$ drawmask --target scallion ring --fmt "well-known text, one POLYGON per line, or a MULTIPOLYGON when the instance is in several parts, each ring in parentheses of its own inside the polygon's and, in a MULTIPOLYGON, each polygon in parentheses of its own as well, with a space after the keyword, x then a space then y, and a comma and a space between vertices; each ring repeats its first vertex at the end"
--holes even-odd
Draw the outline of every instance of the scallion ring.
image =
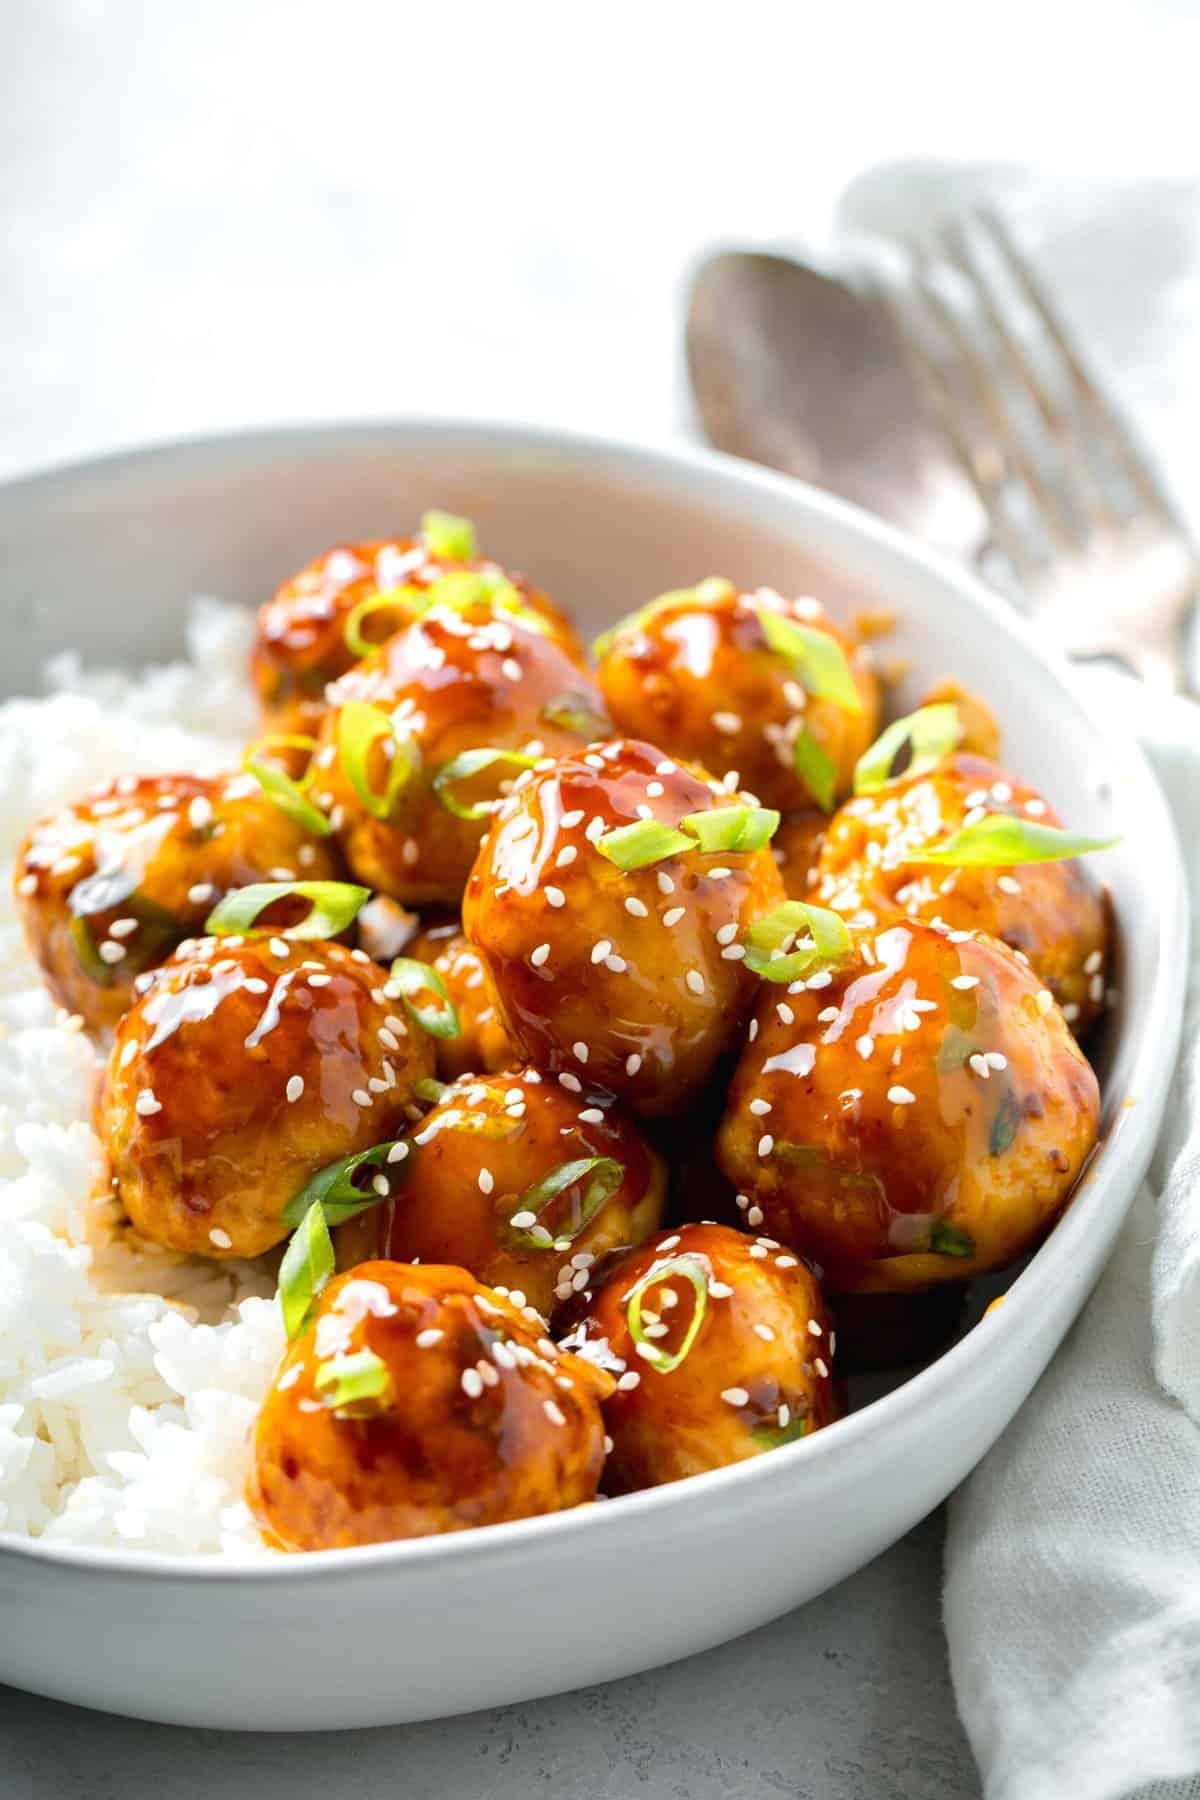
POLYGON ((305 1328, 316 1300, 334 1273, 336 1259, 325 1216, 320 1203, 310 1207, 291 1238, 279 1268, 278 1291, 287 1338, 290 1342, 305 1328))
POLYGON ((371 889, 347 883, 319 881, 252 884, 226 894, 205 921, 205 932, 216 936, 272 934, 287 939, 334 939, 347 929, 370 896, 371 889), (289 897, 308 901, 310 909, 306 916, 290 926, 257 926, 256 921, 263 912, 276 903, 289 897))
POLYGON ((861 794, 876 791, 890 779, 894 761, 906 744, 911 750, 905 775, 919 775, 933 768, 955 749, 964 734, 956 704, 946 702, 927 706, 892 722, 858 760, 854 772, 854 793, 861 794))
POLYGON ((512 1207, 507 1236, 512 1244, 543 1250, 552 1245, 562 1248, 575 1241, 625 1179, 624 1165, 604 1155, 567 1161, 520 1193, 512 1207), (586 1182, 587 1183, 569 1226, 550 1228, 541 1221, 541 1213, 559 1195, 586 1182), (512 1221, 536 1214, 536 1224, 516 1226, 512 1221))
POLYGON ((405 1008, 422 1029, 439 1039, 452 1039, 460 1034, 461 1027, 457 1010, 450 998, 440 973, 430 965, 415 958, 399 957, 390 966, 390 982, 399 993, 405 1008), (433 995, 434 1004, 429 1003, 426 995, 433 995))
POLYGON ((465 750, 441 765, 433 775, 433 791, 441 804, 458 818, 471 821, 480 820, 489 816, 495 804, 494 800, 482 800, 468 804, 460 800, 453 792, 454 784, 469 778, 496 763, 511 765, 519 770, 533 769, 538 759, 513 751, 490 747, 465 750))
POLYGON ((793 770, 803 782, 822 811, 829 813, 834 809, 837 777, 837 765, 809 730, 804 729, 798 734, 793 747, 793 770))
POLYGON ((328 836, 332 829, 328 818, 307 795, 313 773, 311 763, 302 778, 297 780, 278 764, 268 760, 269 753, 276 749, 300 749, 311 754, 316 748, 315 738, 299 735, 273 735, 261 739, 247 750, 244 759, 244 768, 255 776, 267 798, 284 814, 313 835, 328 836))
POLYGON ((360 1174, 395 1169, 398 1176, 406 1169, 411 1150, 403 1140, 390 1140, 328 1165, 317 1171, 289 1203, 281 1215, 284 1222, 298 1226, 313 1206, 320 1204, 328 1225, 336 1226, 380 1203, 387 1196, 378 1192, 372 1183, 371 1191, 363 1191, 356 1183, 360 1174), (402 1144, 405 1154, 396 1155, 402 1144))
POLYGON ((541 717, 548 722, 577 733, 589 741, 593 741, 609 730, 609 721, 598 712, 587 694, 576 691, 566 691, 545 702, 541 708, 541 717))
POLYGON ((1063 860, 1112 848, 1120 841, 1118 837, 1099 840, 1003 813, 993 813, 961 828, 943 843, 921 849, 905 850, 905 860, 913 863, 955 866, 1012 866, 1063 860))
POLYGON ((400 793, 415 774, 419 759, 415 747, 408 739, 397 737, 392 717, 381 708, 364 701, 349 700, 339 709, 337 720, 337 745, 339 760, 357 796, 368 813, 382 821, 391 816, 400 793), (381 791, 371 780, 369 766, 373 748, 382 741, 389 759, 385 784, 381 791))
POLYGON ((657 1263, 639 1280, 626 1298, 626 1317, 630 1335, 638 1349, 639 1359, 661 1374, 669 1374, 681 1365, 691 1350, 705 1317, 708 1301, 708 1276, 702 1264, 694 1257, 685 1255, 672 1257, 657 1263), (695 1298, 692 1315, 678 1348, 672 1352, 665 1351, 647 1334, 643 1324, 643 1300, 648 1291, 663 1282, 680 1276, 693 1287, 695 1298))
POLYGON ((695 837, 654 820, 639 820, 601 835, 596 841, 596 850, 618 868, 628 872, 652 865, 670 856, 696 849, 695 837))
POLYGON ((844 920, 835 912, 798 900, 787 900, 755 920, 748 933, 745 966, 752 972, 774 983, 787 983, 813 972, 819 966, 835 966, 844 961, 851 948, 850 934, 844 920), (790 952, 788 947, 802 931, 808 931, 810 937, 790 952))
POLYGON ((797 679, 810 695, 829 700, 846 711, 861 714, 863 707, 846 655, 836 638, 829 632, 791 618, 764 606, 759 613, 764 635, 770 648, 787 659, 797 679))
POLYGON ((347 617, 343 627, 344 642, 353 655, 360 658, 367 656, 377 649, 384 639, 368 639, 363 635, 362 627, 366 619, 378 612, 388 611, 400 614, 397 631, 412 621, 423 598, 423 590, 411 585, 403 585, 399 587, 371 594, 356 604, 347 617))
POLYGON ((424 513, 421 519, 420 529, 429 553, 439 561, 454 562, 472 561, 477 555, 477 543, 474 525, 469 519, 434 509, 424 513))
POLYGON ((738 804, 689 814, 680 821, 681 830, 696 839, 699 849, 706 853, 722 851, 753 851, 766 847, 780 823, 780 813, 773 809, 738 804))
POLYGON ((314 1388, 327 1408, 340 1412, 349 1412, 354 1416, 367 1416, 386 1409, 392 1399, 393 1385, 387 1366, 377 1354, 367 1347, 358 1352, 335 1357, 318 1365, 314 1377, 314 1388))
POLYGON ((666 592, 658 596, 634 612, 625 616, 593 642, 593 653, 599 660, 607 655, 618 635, 633 629, 643 629, 657 616, 663 612, 676 607, 702 606, 733 597, 737 591, 733 583, 722 577, 709 577, 690 588, 666 592))
POLYGON ((449 1085, 432 1077, 422 1077, 414 1085, 414 1096, 428 1104, 436 1106, 440 1103, 448 1089, 449 1085))

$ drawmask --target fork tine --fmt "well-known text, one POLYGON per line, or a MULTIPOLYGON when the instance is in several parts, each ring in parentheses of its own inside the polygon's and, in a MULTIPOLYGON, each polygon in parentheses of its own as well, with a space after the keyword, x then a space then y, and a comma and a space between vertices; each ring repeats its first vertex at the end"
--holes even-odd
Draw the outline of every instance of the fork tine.
MULTIPOLYGON (((881 283, 877 292, 887 309, 913 376, 939 421, 951 451, 984 510, 994 545, 1003 555, 1018 581, 1024 585, 1032 580, 1038 567, 1023 536, 1014 530, 1002 500, 1007 471, 1003 455, 992 446, 977 447, 964 432, 956 397, 942 367, 927 349, 898 294, 888 283, 881 283)), ((917 296, 916 282, 910 282, 910 294, 917 296)))
POLYGON ((913 271, 916 285, 953 352, 956 370, 966 380, 974 408, 987 422, 994 435, 997 451, 1020 481, 1036 507, 1047 535, 1067 552, 1083 547, 1073 521, 1030 453, 988 365, 955 309, 938 290, 928 253, 922 248, 913 252, 913 271))
MULTIPOLYGON (((967 226, 967 215, 952 222, 941 234, 941 246, 947 260, 970 286, 1010 374, 1035 406, 1058 457, 1058 475, 1079 520, 1092 520, 1111 528, 1121 524, 1121 515, 1088 461, 1075 421, 1058 403, 1053 391, 1044 381, 1034 361, 1015 334, 1001 306, 994 281, 967 226)), ((1072 372, 1064 354, 1061 336, 1047 332, 1047 338, 1063 365, 1069 382, 1072 372)), ((1004 258, 1011 276, 1011 258, 1004 258)))
POLYGON ((1039 319, 1048 337, 1052 340, 1069 373, 1073 387, 1086 406, 1146 509, 1176 530, 1182 529, 1173 507, 1153 471, 1141 453, 1128 427, 1094 382, 1037 277, 1016 246, 997 212, 984 205, 975 214, 979 225, 987 233, 1026 303, 1039 319))

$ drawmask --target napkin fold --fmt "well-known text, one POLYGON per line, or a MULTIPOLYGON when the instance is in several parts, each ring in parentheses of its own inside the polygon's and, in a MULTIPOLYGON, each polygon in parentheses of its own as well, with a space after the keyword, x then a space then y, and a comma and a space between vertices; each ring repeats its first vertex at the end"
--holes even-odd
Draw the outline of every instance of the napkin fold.
MULTIPOLYGON (((1200 708, 1187 700, 1165 700, 1117 674, 1092 668, 1083 675, 1112 717, 1137 734, 1169 799, 1187 868, 1193 928, 1182 1053, 1153 1165, 1088 1307, 1017 1418, 951 1502, 945 1561, 945 1618, 956 1697, 990 1800, 1200 1800, 1200 796, 1200 708)), ((839 223, 850 232, 913 235, 965 201, 986 196, 1006 212, 1091 356, 1158 457, 1193 530, 1200 528, 1200 467, 1190 441, 1200 393, 1200 189, 1194 183, 1096 182, 1016 170, 922 165, 892 165, 860 177, 843 201, 839 223)))

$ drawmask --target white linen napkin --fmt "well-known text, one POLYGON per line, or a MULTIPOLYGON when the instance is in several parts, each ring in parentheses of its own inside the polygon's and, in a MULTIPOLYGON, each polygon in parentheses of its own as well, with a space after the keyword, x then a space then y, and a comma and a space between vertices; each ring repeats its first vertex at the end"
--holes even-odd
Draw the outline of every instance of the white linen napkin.
MULTIPOLYGON (((1153 1168, 1086 1311, 1013 1424, 951 1502, 945 1564, 945 1619, 956 1698, 991 1800, 1200 1800, 1200 765, 1200 706, 1153 696, 1119 675, 1091 669, 1085 679, 1106 685, 1105 704, 1139 736, 1171 802, 1188 869, 1194 928, 1184 1046, 1153 1168)), ((1192 448, 1200 396, 1200 192, 1194 184, 1054 182, 1026 171, 911 166, 880 169, 856 182, 842 208, 842 222, 854 230, 909 230, 981 190, 1007 211, 1096 363, 1140 426, 1194 527, 1200 524, 1200 461, 1192 448)))

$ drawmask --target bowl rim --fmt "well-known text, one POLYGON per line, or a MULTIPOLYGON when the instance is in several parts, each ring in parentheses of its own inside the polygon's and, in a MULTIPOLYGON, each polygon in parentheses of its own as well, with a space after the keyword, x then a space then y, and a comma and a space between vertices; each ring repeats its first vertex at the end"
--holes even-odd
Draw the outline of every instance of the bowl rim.
POLYGON ((56 463, 0 482, 0 506, 96 476, 132 476, 176 460, 258 457, 289 445, 337 447, 338 441, 459 440, 474 453, 549 452, 628 479, 642 468, 663 478, 691 474, 720 481, 732 498, 768 497, 796 509, 798 525, 822 520, 929 585, 952 590, 961 605, 987 617, 1017 656, 1035 661, 1105 742, 1109 770, 1129 784, 1128 814, 1137 818, 1139 840, 1154 850, 1158 954, 1129 1082, 1137 1100, 1109 1130, 1112 1154, 1092 1161, 1074 1188, 1067 1210, 1005 1292, 1006 1305, 896 1387, 819 1433, 760 1457, 593 1505, 435 1536, 290 1555, 238 1554, 211 1556, 76 1544, 0 1531, 0 1558, 92 1574, 189 1583, 325 1581, 433 1565, 455 1568, 526 1553, 531 1541, 563 1538, 584 1543, 624 1520, 634 1527, 664 1512, 793 1481, 799 1468, 849 1454, 870 1435, 898 1432, 950 1387, 986 1380, 985 1363, 1006 1339, 1021 1335, 1025 1317, 1067 1277, 1098 1216, 1127 1209, 1153 1149, 1182 1030, 1184 986, 1173 977, 1188 949, 1189 921, 1182 856, 1167 803, 1141 747, 1075 677, 1066 660, 1038 644, 1027 623, 968 568, 858 506, 789 476, 692 443, 627 441, 618 437, 460 417, 417 415, 286 424, 185 436, 56 463), (1129 1188, 1121 1201, 1111 1195, 1124 1184, 1129 1188))

